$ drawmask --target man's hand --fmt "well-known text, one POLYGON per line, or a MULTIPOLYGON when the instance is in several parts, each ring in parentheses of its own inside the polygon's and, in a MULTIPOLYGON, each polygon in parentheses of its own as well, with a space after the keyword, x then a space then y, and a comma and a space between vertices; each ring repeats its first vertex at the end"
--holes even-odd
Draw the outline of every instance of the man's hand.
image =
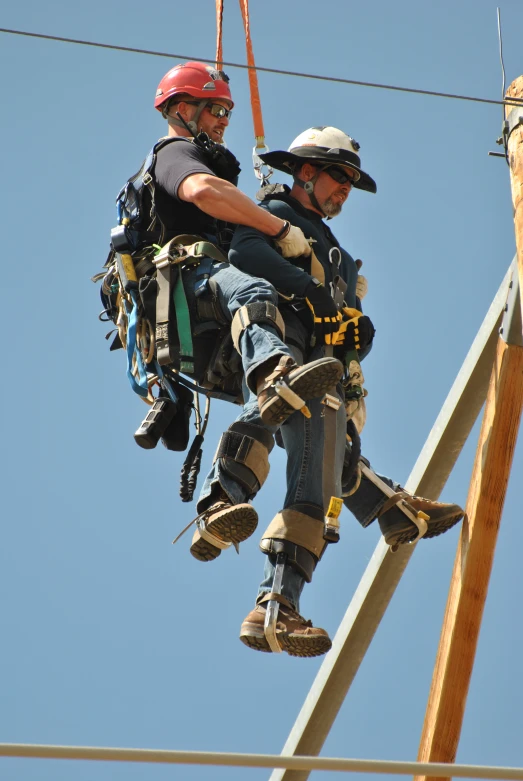
POLYGON ((282 238, 273 238, 275 244, 279 247, 284 258, 297 257, 305 255, 308 256, 311 254, 311 247, 300 228, 289 224, 289 228, 282 238))
POLYGON ((341 319, 341 315, 339 314, 331 296, 324 286, 317 282, 311 281, 305 291, 305 295, 307 303, 313 313, 314 323, 314 332, 318 343, 330 345, 335 343, 333 340, 335 334, 339 331, 341 319))
POLYGON ((343 315, 341 326, 333 338, 333 343, 336 347, 343 346, 345 351, 356 350, 358 353, 368 347, 371 343, 375 333, 375 329, 369 317, 363 314, 358 310, 346 307, 342 309, 343 315))
POLYGON ((361 301, 367 295, 368 289, 368 283, 366 277, 362 275, 358 274, 356 284, 356 295, 361 301))

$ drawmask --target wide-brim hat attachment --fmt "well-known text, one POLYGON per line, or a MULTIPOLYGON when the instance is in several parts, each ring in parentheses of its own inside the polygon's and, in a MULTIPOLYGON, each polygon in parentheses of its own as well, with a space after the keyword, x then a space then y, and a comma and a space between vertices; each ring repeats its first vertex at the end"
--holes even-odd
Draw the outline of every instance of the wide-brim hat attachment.
POLYGON ((310 128, 299 135, 291 144, 287 151, 277 151, 261 154, 260 158, 268 165, 279 170, 292 174, 297 164, 309 161, 313 163, 338 165, 346 167, 354 171, 357 175, 352 186, 375 194, 377 190, 377 184, 372 177, 362 170, 360 158, 357 153, 360 146, 355 140, 339 129, 329 126, 310 128))

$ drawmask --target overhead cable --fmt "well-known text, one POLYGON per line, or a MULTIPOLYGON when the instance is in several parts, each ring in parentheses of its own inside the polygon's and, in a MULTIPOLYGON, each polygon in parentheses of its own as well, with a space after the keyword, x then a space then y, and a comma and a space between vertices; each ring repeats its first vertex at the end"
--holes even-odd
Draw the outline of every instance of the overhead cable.
MULTIPOLYGON (((493 105, 511 105, 518 106, 523 104, 523 99, 511 98, 507 100, 496 100, 463 95, 426 90, 356 80, 288 70, 256 66, 255 71, 323 81, 416 94, 468 101, 493 105)), ((196 60, 214 65, 214 60, 198 57, 116 45, 30 32, 5 28, 0 28, 0 33, 10 34, 101 48, 111 50, 184 60, 196 60)), ((250 70, 255 66, 238 63, 223 61, 222 66, 250 70)))

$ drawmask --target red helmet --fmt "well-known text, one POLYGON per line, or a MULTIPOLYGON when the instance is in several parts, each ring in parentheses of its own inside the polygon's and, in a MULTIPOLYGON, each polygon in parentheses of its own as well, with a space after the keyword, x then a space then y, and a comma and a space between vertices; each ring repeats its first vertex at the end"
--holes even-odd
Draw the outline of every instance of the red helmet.
POLYGON ((161 80, 156 91, 155 106, 157 110, 162 111, 162 105, 170 98, 178 94, 187 94, 203 100, 216 98, 228 100, 234 106, 228 84, 229 79, 223 71, 219 71, 209 65, 199 62, 187 62, 171 69, 161 80))

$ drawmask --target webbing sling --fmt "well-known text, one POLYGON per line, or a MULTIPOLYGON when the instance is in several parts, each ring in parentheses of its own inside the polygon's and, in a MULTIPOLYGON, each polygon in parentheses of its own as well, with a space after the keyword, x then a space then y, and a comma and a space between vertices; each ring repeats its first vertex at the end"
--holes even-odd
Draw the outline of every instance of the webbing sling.
POLYGON ((194 360, 193 345, 191 329, 191 319, 183 282, 181 269, 175 283, 173 293, 173 298, 177 323, 178 337, 180 345, 180 372, 194 373, 194 360))
POLYGON ((219 262, 227 262, 227 257, 210 242, 203 240, 190 243, 194 236, 184 234, 174 238, 158 252, 153 261, 157 269, 158 287, 156 317, 157 322, 156 331, 157 355, 159 365, 170 364, 176 358, 169 343, 169 323, 171 292, 171 286, 180 347, 180 372, 194 373, 194 356, 190 313, 183 284, 183 273, 181 264, 188 265, 199 262, 201 258, 209 258, 219 262), (174 282, 172 274, 177 275, 174 282))
POLYGON ((127 376, 134 392, 143 397, 148 397, 148 392, 147 376, 141 353, 136 344, 136 336, 138 320, 138 313, 137 290, 130 290, 129 295, 132 301, 132 306, 125 300, 125 306, 128 319, 126 352, 127 354, 127 376), (133 373, 133 357, 136 361, 138 372, 138 379, 136 379, 133 373))

